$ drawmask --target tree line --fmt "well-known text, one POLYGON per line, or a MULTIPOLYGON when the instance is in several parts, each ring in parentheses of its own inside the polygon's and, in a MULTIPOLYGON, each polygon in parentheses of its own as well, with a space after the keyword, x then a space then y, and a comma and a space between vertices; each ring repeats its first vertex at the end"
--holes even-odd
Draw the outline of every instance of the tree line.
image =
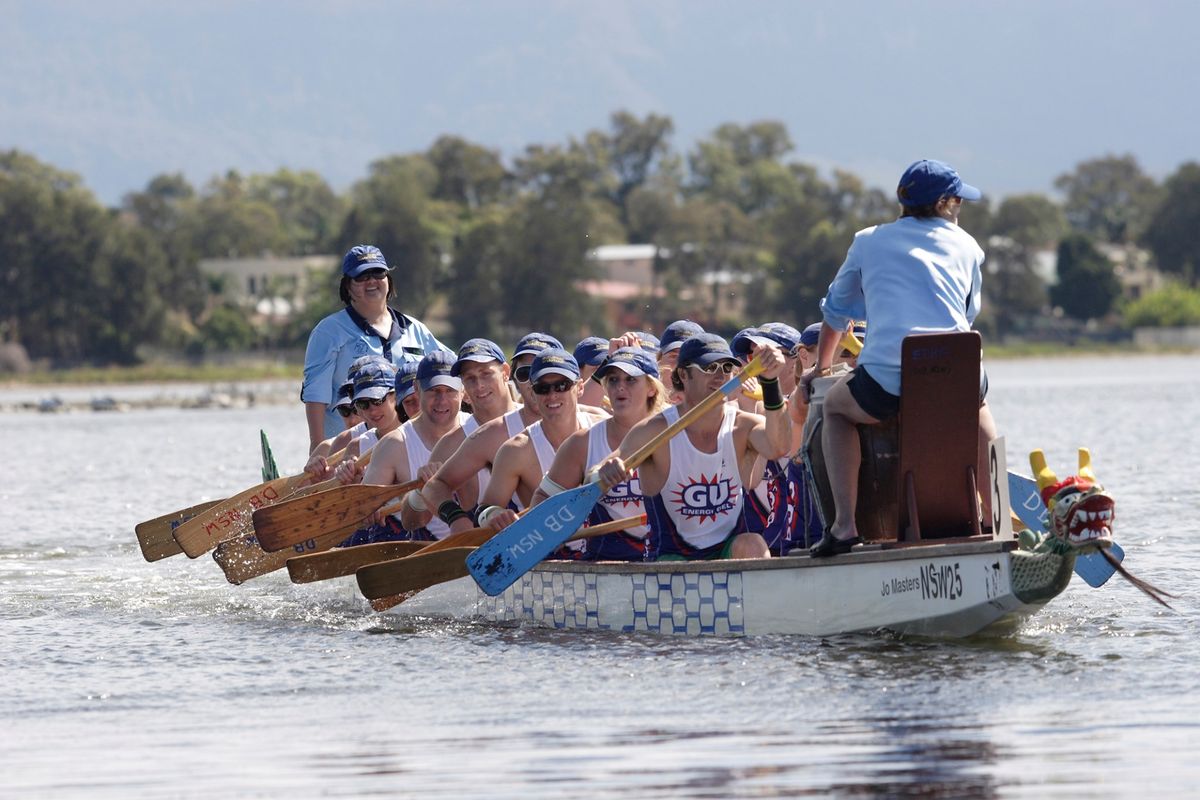
MULTIPOLYGON (((616 112, 607 127, 561 143, 529 145, 507 163, 497 151, 456 136, 442 136, 425 152, 388 156, 371 163, 365 176, 342 194, 311 170, 244 175, 232 170, 196 188, 179 173, 158 175, 110 209, 101 204, 78 177, 16 150, 0 153, 0 342, 21 344, 31 357, 58 363, 134 363, 149 346, 190 352, 260 345, 283 347, 301 345, 315 320, 337 308, 335 271, 316 282, 305 313, 276 328, 256 327, 244 309, 229 304, 197 268, 200 259, 345 252, 353 243, 374 242, 396 267, 397 306, 418 316, 444 298, 453 341, 543 328, 564 334, 604 329, 599 304, 579 284, 598 275, 585 253, 602 244, 650 243, 665 255, 654 264, 660 294, 627 300, 629 313, 651 329, 686 314, 724 331, 773 318, 803 325, 816 319, 817 307, 856 230, 897 216, 893 191, 873 188, 845 170, 822 176, 813 166, 789 159, 794 143, 781 122, 726 123, 684 153, 673 148, 670 117, 616 112), (713 274, 738 276, 733 291, 744 292, 749 319, 725 319, 683 291, 713 274)), ((1164 324, 1200 323, 1195 288, 1200 272, 1200 164, 1187 162, 1160 184, 1144 173, 1131 154, 1083 161, 1054 181, 1062 201, 1034 193, 965 205, 960 223, 984 245, 988 258, 981 329, 1002 337, 1054 309, 1076 320, 1155 320, 1159 307, 1175 315, 1164 324), (1118 275, 1101 248, 1104 243, 1146 247, 1158 269, 1177 279, 1176 299, 1123 306, 1118 275), (1038 253, 1057 247, 1059 282, 1048 287, 1037 272, 1038 253)))

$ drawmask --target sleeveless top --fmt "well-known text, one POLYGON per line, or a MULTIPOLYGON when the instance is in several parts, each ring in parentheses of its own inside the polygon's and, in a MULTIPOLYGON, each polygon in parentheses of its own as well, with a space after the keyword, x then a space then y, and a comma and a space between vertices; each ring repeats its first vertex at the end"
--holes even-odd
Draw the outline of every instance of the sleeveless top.
MULTIPOLYGON (((477 481, 478 485, 477 498, 482 498, 490 479, 490 470, 485 467, 481 469, 477 472, 477 481)), ((474 416, 469 416, 462 424, 464 436, 468 436, 481 426, 478 421, 474 416)))
MULTIPOLYGON (((555 449, 548 440, 542 429, 542 421, 538 420, 526 429, 534 448, 538 460, 541 473, 544 477, 552 464, 555 454, 555 449)), ((578 558, 585 552, 586 540, 577 540, 565 543, 563 547, 570 553, 572 558, 578 558)), ((577 422, 580 429, 589 429, 592 424, 592 417, 584 412, 577 410, 577 422)))
MULTIPOLYGON (((649 525, 632 525, 624 530, 586 540, 586 559, 594 560, 640 561, 646 558, 648 550, 652 552, 654 548, 648 548, 649 525)), ((589 526, 645 513, 645 499, 642 494, 636 469, 629 479, 610 488, 593 507, 588 518, 589 526)), ((607 418, 597 423, 589 430, 588 445, 584 470, 584 474, 607 458, 612 452, 607 436, 607 418)))
MULTIPOLYGON (((404 441, 410 477, 415 478, 421 468, 428 464, 431 453, 431 448, 427 447, 414 426, 414 422, 410 420, 401 426, 401 435, 404 441)), ((439 540, 446 537, 450 532, 449 526, 438 517, 434 515, 424 528, 412 532, 414 539, 422 540, 426 538, 422 533, 426 533, 430 537, 439 540)), ((460 412, 458 419, 458 426, 464 424, 469 415, 460 412)))
MULTIPOLYGON (((515 409, 505 414, 503 418, 506 426, 507 435, 506 440, 510 439, 520 433, 525 431, 527 427, 521 415, 523 406, 519 406, 515 409)), ((520 511, 525 509, 515 490, 509 502, 509 508, 514 511, 520 511)), ((481 487, 480 498, 484 495, 481 487)), ((532 424, 540 425, 540 420, 532 424)), ((490 470, 488 473, 490 481, 490 470)))
POLYGON ((772 555, 784 555, 791 545, 791 534, 789 523, 793 518, 790 496, 792 492, 789 473, 790 458, 767 460, 762 478, 752 491, 746 494, 745 517, 747 530, 762 534, 772 555))
POLYGON ((732 534, 744 532, 743 492, 733 434, 738 411, 735 406, 725 405, 715 453, 702 453, 693 446, 685 432, 669 440, 671 462, 669 472, 661 494, 648 498, 647 513, 651 528, 662 552, 691 556, 720 545, 732 534))

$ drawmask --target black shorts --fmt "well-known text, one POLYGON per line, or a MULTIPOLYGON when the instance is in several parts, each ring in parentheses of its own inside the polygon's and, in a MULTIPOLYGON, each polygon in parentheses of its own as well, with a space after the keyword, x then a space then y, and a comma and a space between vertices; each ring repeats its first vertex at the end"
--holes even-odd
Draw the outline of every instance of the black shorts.
MULTIPOLYGON (((898 413, 900 406, 900 396, 892 394, 883 389, 862 366, 856 366, 847 382, 847 386, 852 396, 864 412, 881 421, 889 419, 898 413)), ((981 367, 980 376, 980 391, 979 400, 982 407, 988 392, 988 379, 986 371, 981 367)))

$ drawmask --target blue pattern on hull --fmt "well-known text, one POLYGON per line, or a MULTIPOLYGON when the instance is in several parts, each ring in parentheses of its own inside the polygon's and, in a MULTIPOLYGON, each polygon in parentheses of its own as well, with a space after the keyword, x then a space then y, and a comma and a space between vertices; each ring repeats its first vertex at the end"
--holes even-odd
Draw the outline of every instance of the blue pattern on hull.
POLYGON ((634 631, 651 631, 666 634, 717 635, 744 634, 741 572, 659 573, 623 576, 628 581, 632 620, 618 626, 603 624, 599 620, 598 573, 530 572, 499 596, 491 597, 479 592, 480 608, 484 617, 493 621, 524 621, 557 628, 634 631))

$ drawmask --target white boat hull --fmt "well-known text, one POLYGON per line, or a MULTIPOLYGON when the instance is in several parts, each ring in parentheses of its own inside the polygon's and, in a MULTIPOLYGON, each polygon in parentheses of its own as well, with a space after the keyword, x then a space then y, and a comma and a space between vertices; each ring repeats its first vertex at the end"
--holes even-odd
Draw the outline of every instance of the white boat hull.
POLYGON ((1015 544, 990 541, 866 551, 819 561, 805 556, 747 561, 674 562, 647 564, 545 562, 496 598, 483 594, 469 577, 431 588, 394 609, 394 613, 515 622, 557 628, 692 635, 829 634, 886 629, 902 633, 951 637, 969 636, 997 623, 1012 621, 1034 613, 1065 586, 1072 568, 1066 557, 1012 552, 1015 544), (1014 585, 1014 561, 1021 559, 1021 574, 1014 585))

